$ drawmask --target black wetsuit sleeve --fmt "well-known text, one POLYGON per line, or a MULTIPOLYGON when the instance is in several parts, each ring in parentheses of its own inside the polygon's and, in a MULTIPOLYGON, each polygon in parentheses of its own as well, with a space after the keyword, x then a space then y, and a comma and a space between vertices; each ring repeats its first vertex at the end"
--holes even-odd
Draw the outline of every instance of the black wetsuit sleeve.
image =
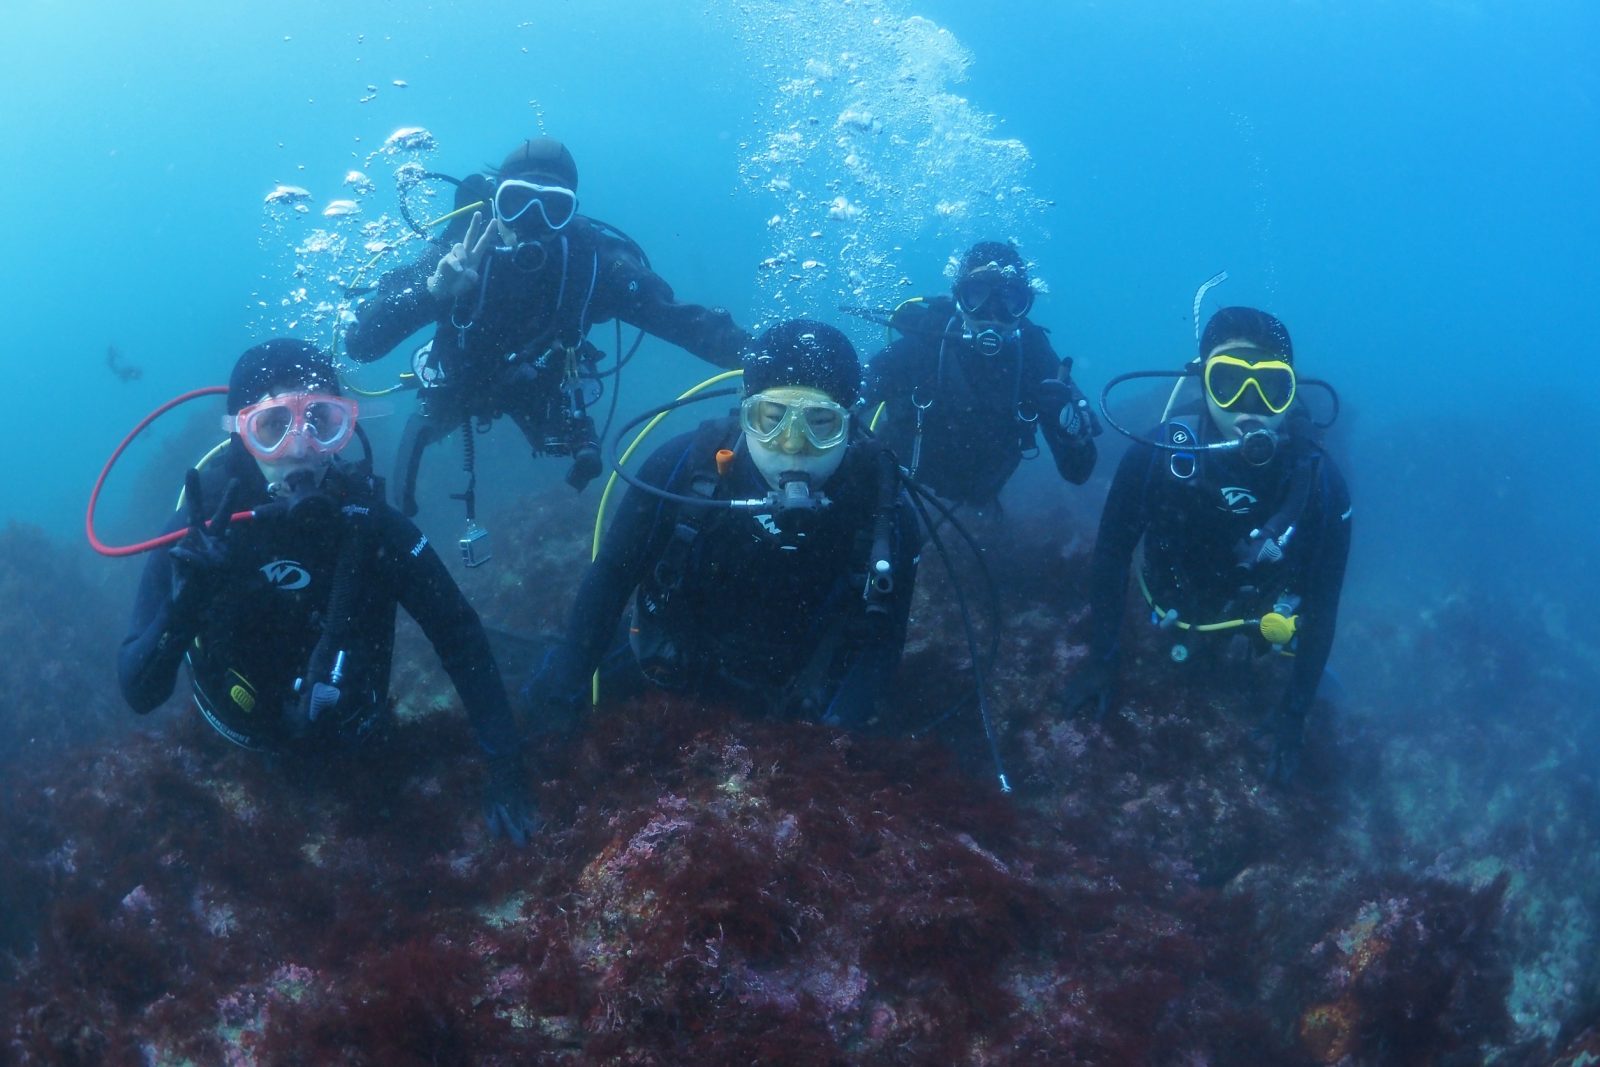
POLYGON ((1126 452, 1114 476, 1101 517, 1091 566, 1090 587, 1091 624, 1091 655, 1097 662, 1109 664, 1116 660, 1123 616, 1129 569, 1134 551, 1148 524, 1148 511, 1145 496, 1154 450, 1148 446, 1136 444, 1126 452))
POLYGON ((355 361, 364 363, 375 361, 386 355, 413 333, 438 319, 444 306, 427 291, 426 281, 437 265, 439 257, 431 249, 415 262, 390 271, 381 276, 374 291, 368 295, 356 315, 356 320, 345 331, 343 341, 346 354, 355 361))
POLYGON ((700 359, 725 369, 736 368, 751 339, 749 333, 735 323, 727 309, 677 302, 669 284, 645 265, 624 243, 610 240, 600 246, 601 276, 597 288, 594 321, 601 322, 615 317, 686 350, 700 359))
POLYGON ((485 754, 492 759, 519 751, 520 743, 501 676, 479 618, 430 544, 412 523, 393 512, 384 513, 383 541, 396 564, 397 600, 416 621, 432 645, 460 697, 485 754))
POLYGON ((1321 459, 1317 487, 1317 527, 1302 532, 1308 556, 1295 663, 1285 700, 1285 711, 1295 717, 1303 717, 1315 697, 1331 651, 1351 538, 1351 504, 1347 487, 1330 458, 1321 459))
MULTIPOLYGON (((1097 462, 1097 448, 1094 438, 1085 434, 1068 437, 1054 418, 1040 418, 1040 430, 1060 476, 1071 484, 1080 485, 1088 480, 1097 462)), ((1079 393, 1071 376, 1071 360, 1059 358, 1042 329, 1030 326, 1027 336, 1027 357, 1032 381, 1024 383, 1026 389, 1034 389, 1046 379, 1058 379, 1072 384, 1074 394, 1079 393)))
POLYGON ((199 620, 175 618, 172 599, 172 560, 165 549, 158 549, 148 556, 137 593, 129 631, 119 650, 118 661, 119 684, 124 699, 136 713, 146 714, 162 704, 174 691, 179 663, 199 627, 199 620))
POLYGON ((898 397, 911 395, 917 383, 916 367, 921 344, 907 337, 898 337, 870 359, 865 367, 865 386, 863 395, 869 407, 898 397))
MULTIPOLYGON (((618 621, 632 593, 645 576, 647 567, 660 555, 674 526, 677 508, 669 502, 637 488, 627 490, 608 528, 599 553, 586 571, 580 583, 569 618, 567 642, 563 645, 562 682, 574 686, 593 673, 612 644, 618 621)), ((640 468, 637 477, 650 485, 673 487, 676 483, 674 476, 693 439, 690 434, 668 443, 655 453, 640 468)))

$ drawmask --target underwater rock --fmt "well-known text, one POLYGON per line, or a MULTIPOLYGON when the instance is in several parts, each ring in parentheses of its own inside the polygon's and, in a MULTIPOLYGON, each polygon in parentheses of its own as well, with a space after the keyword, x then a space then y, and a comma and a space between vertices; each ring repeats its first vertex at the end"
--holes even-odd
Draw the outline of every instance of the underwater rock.
MULTIPOLYGON (((1006 616, 989 705, 1015 794, 1000 795, 969 691, 969 659, 945 575, 924 561, 898 708, 871 735, 762 720, 656 693, 600 706, 576 732, 539 737, 530 760, 544 831, 522 852, 488 842, 477 809, 483 769, 453 693, 419 634, 401 627, 393 686, 400 721, 388 745, 348 761, 296 768, 232 749, 190 714, 113 745, 94 729, 65 732, 1 779, 0 1057, 11 1063, 966 1063, 970 1064, 1548 1062, 1558 1045, 1550 1019, 1577 1018, 1593 976, 1583 902, 1593 898, 1592 780, 1527 778, 1533 810, 1508 795, 1467 832, 1443 783, 1483 745, 1530 757, 1557 751, 1550 733, 1510 741, 1494 727, 1431 714, 1379 733, 1359 705, 1313 732, 1306 782, 1284 790, 1264 784, 1265 743, 1253 735, 1274 683, 1174 663, 1151 630, 1131 628, 1121 699, 1102 723, 1056 715, 1059 684, 1085 657, 1084 554, 1053 548, 1076 519, 1046 514, 984 529, 1006 616)), ((582 567, 591 520, 553 492, 491 517, 498 555, 467 586, 484 619, 531 635, 559 629, 582 567)), ((57 619, 27 599, 42 564, 80 604, 102 600, 36 531, 4 533, 0 626, 31 657, 58 640, 74 665, 111 657, 103 621, 57 619)), ((48 724, 107 695, 61 671, 51 689, 35 664, 9 678, 25 698, 7 720, 48 724)), ((1356 615, 1351 639, 1385 671, 1402 673, 1356 615)), ((1563 1063, 1584 1063, 1593 1031, 1569 1038, 1563 1063)))
POLYGON ((62 547, 37 527, 9 522, 0 532, 0 649, 0 691, 6 694, 0 714, 0 776, 18 762, 59 759, 69 746, 106 739, 124 731, 130 723, 115 678, 115 651, 121 640, 120 626, 131 594, 131 574, 91 570, 86 549, 62 547))

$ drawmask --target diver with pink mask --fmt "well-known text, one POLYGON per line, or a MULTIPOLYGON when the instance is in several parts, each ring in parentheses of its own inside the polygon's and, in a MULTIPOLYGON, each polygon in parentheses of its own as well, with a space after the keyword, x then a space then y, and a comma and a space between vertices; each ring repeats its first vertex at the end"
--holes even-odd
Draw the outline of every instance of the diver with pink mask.
POLYGON ((227 444, 186 479, 185 506, 170 527, 188 530, 171 549, 150 554, 118 665, 122 694, 136 713, 148 713, 172 695, 180 660, 188 661, 194 704, 214 730, 241 747, 284 755, 302 765, 352 750, 375 751, 394 724, 389 689, 397 607, 404 607, 431 641, 472 722, 489 768, 485 813, 491 833, 523 844, 534 823, 526 798, 521 744, 498 669, 478 617, 418 527, 383 502, 381 485, 364 466, 342 456, 358 432, 359 403, 342 394, 336 369, 325 353, 303 341, 276 338, 247 350, 235 364, 228 386, 227 444))

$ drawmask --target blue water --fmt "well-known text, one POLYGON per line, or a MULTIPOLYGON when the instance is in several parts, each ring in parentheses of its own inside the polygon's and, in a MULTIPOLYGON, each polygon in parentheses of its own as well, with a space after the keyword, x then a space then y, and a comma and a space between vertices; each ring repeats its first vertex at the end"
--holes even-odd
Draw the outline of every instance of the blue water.
MULTIPOLYGON (((0 265, 9 316, 0 521, 26 520, 80 547, 83 502, 103 458, 138 417, 177 392, 223 381, 240 350, 278 332, 330 337, 339 288, 363 262, 361 224, 395 236, 393 170, 408 161, 463 175, 538 132, 564 138, 579 160, 583 210, 634 235, 683 299, 726 306, 746 326, 801 312, 838 322, 869 354, 883 332, 837 311, 945 289, 947 258, 980 237, 1017 239, 1047 289, 1034 310, 1091 394, 1123 370, 1179 366, 1193 354, 1192 294, 1204 278, 1230 272, 1211 300, 1265 306, 1289 323, 1303 373, 1332 380, 1345 403, 1332 445, 1355 495, 1355 541, 1333 659, 1352 736, 1376 750, 1415 719, 1428 746, 1459 720, 1465 756, 1436 770, 1391 744, 1409 866, 1467 871, 1512 830, 1593 820, 1594 811, 1551 804, 1531 815, 1518 798, 1564 796, 1548 779, 1583 780, 1600 736, 1590 705, 1600 684, 1600 570, 1593 563, 1600 471, 1589 440, 1600 421, 1600 206, 1599 7, 1590 0, 1213 0, 1185 5, 1141 0, 815 0, 449 2, 112 3, 11 0, 0 13, 0 212, 10 233, 0 265), (374 180, 357 219, 322 216, 353 168, 374 180), (425 127, 438 143, 431 153, 383 153, 384 139, 402 127, 425 127), (305 214, 263 203, 280 183, 311 191, 305 214), (1500 751, 1485 725, 1560 738, 1500 751), (297 251, 320 232, 354 244, 337 257, 297 251), (124 383, 105 365, 108 345, 143 376, 124 383), (1441 849, 1467 842, 1455 869, 1441 849)), ((1512 1006, 1549 1036, 1591 983, 1594 904, 1583 855, 1562 856, 1517 901, 1526 942, 1552 951, 1520 976, 1512 1006), (1545 932, 1547 894, 1572 918, 1545 932)), ((201 442, 219 436, 209 407, 178 446, 158 432, 120 467, 102 522, 113 541, 148 536, 201 442)), ((503 427, 487 440, 479 510, 490 517, 544 486, 586 513, 598 494, 566 498, 559 463, 531 463, 517 433, 503 427)), ((1010 488, 1008 507, 1066 505, 1062 541, 1087 546, 1116 449, 1109 438, 1100 473, 1079 490, 1033 465, 1010 488)), ((623 411, 641 410, 705 376, 704 364, 650 341, 627 380, 623 411)), ((460 530, 459 473, 442 447, 424 469, 422 525, 439 541, 460 530)), ((384 469, 398 417, 371 421, 384 469)), ((361 369, 366 385, 391 382, 402 358, 361 369)), ((97 572, 130 581, 137 562, 93 560, 97 572)), ((1569 828, 1553 842, 1593 840, 1569 828)))
MULTIPOLYGON (((220 381, 241 348, 287 326, 322 337, 306 306, 286 306, 297 243, 318 226, 347 169, 365 166, 377 184, 367 218, 392 208, 392 159, 367 160, 395 128, 425 126, 439 140, 426 165, 460 173, 498 159, 514 141, 540 130, 567 139, 580 162, 585 210, 632 233, 683 298, 727 305, 743 323, 803 310, 837 320, 839 303, 889 305, 906 293, 943 289, 945 258, 977 236, 1016 237, 1050 288, 1036 310, 1091 391, 1117 371, 1181 363, 1193 346, 1188 304, 1196 284, 1221 268, 1231 273, 1217 298, 1269 307, 1291 325, 1304 371, 1335 381, 1349 411, 1342 443, 1361 515, 1352 587, 1404 585, 1422 600, 1493 573, 1584 615, 1594 580, 1575 578, 1600 511, 1589 448, 1600 315, 1595 176, 1600 158, 1600 76, 1591 60, 1600 12, 1586 1, 1378 3, 862 2, 662 5, 615 0, 487 6, 467 3, 218 5, 174 0, 159 8, 12 0, 0 44, 2 214, 13 236, 0 260, 0 291, 10 295, 13 414, 0 429, 8 470, 0 517, 29 519, 76 539, 86 489, 104 455, 136 417, 178 390, 220 381), (813 239, 824 268, 784 287, 760 262, 813 239), (278 182, 304 186, 316 197, 306 218, 275 218, 262 199, 278 182), (809 140, 782 167, 760 161, 769 138, 810 120, 809 140), (810 239, 817 205, 837 192, 864 214, 810 239), (993 150, 958 147, 963 134, 1020 140, 1028 165, 993 150), (108 344, 145 375, 122 384, 104 366, 108 344), (864 104, 881 125, 875 133, 839 125, 842 111, 864 104), (839 137, 855 136, 866 156, 844 169, 839 137), (952 217, 927 211, 947 191, 967 208, 952 217), (825 67, 813 91, 783 89, 825 67), (786 192, 765 184, 780 169, 794 174, 786 192), (1011 191, 986 206, 972 190, 1011 191)), ((700 377, 694 360, 655 344, 652 371, 632 382, 625 407, 639 407, 700 377)), ((864 348, 880 335, 849 322, 864 348)))

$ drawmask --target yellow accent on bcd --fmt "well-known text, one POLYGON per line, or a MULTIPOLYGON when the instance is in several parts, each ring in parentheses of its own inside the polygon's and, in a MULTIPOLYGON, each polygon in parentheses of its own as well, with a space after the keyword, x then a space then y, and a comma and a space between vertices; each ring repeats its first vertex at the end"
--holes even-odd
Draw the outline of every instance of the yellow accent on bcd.
POLYGON ((1286 616, 1277 612, 1269 612, 1262 616, 1259 626, 1261 634, 1272 645, 1286 645, 1294 638, 1297 628, 1298 616, 1286 616))

